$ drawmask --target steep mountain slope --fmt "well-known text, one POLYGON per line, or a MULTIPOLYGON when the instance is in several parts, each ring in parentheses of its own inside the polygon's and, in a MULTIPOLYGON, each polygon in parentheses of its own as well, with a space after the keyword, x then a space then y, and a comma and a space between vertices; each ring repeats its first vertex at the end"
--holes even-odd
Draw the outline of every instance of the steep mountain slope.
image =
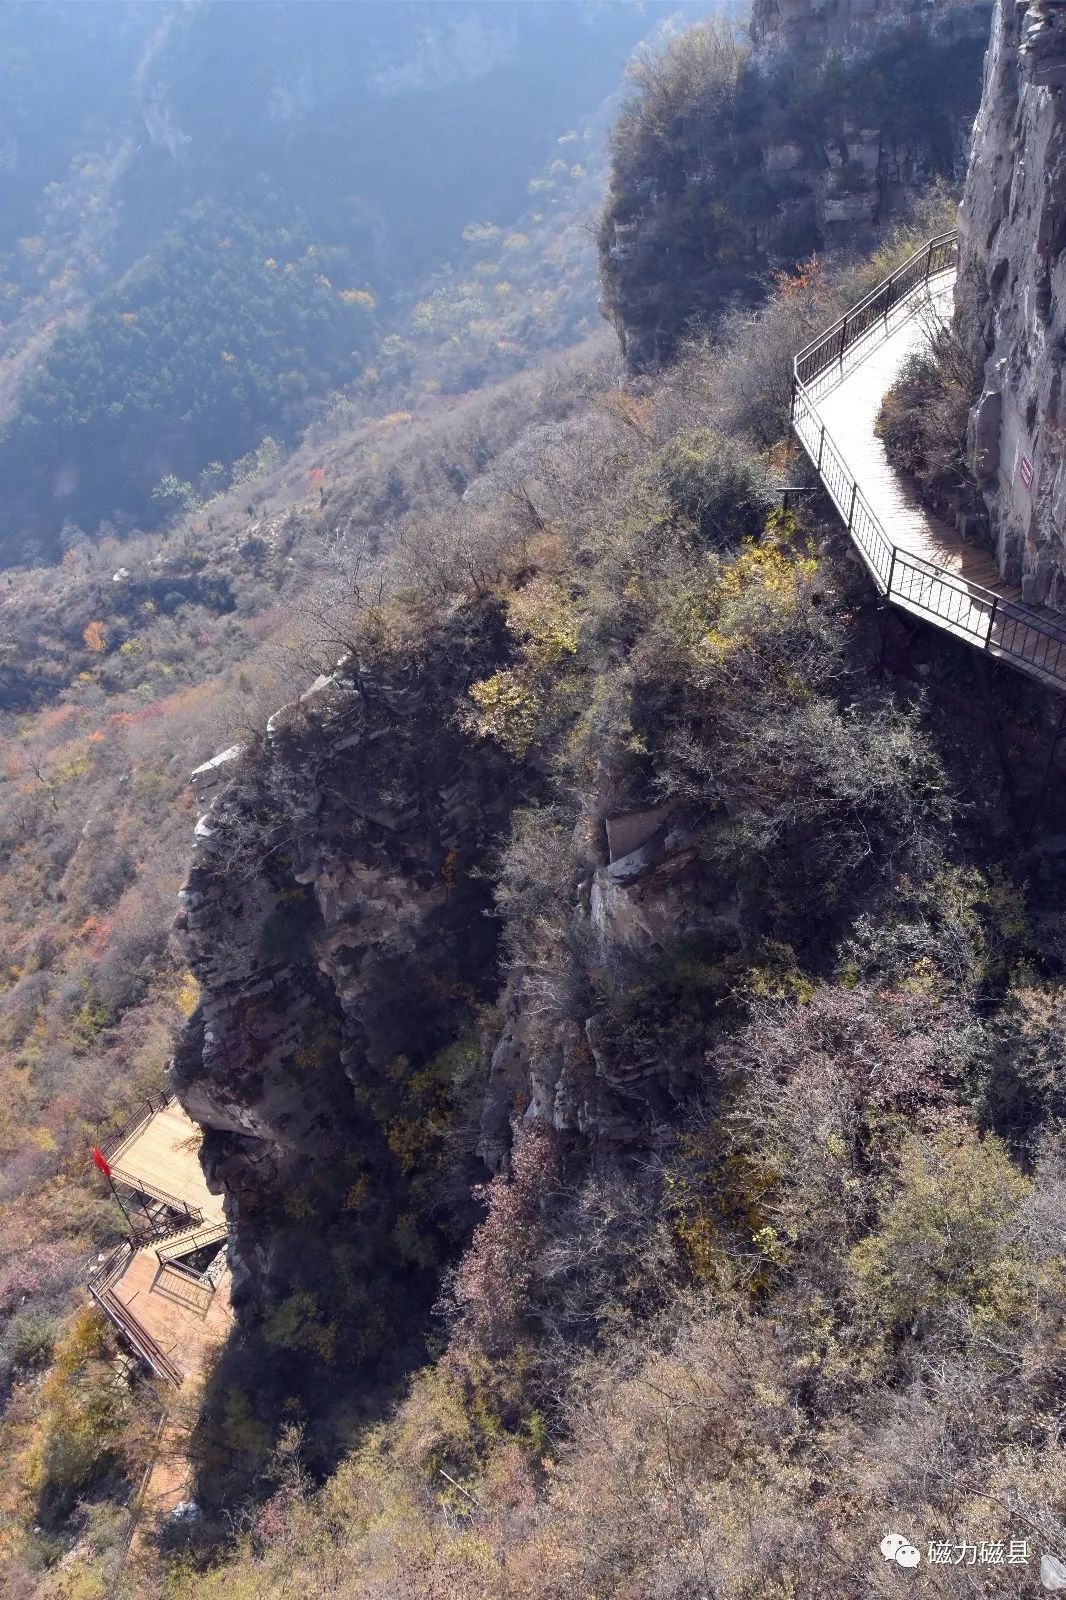
MULTIPOLYGON (((554 156, 554 136, 580 127, 618 82, 628 51, 669 12, 664 3, 642 8, 620 1, 603 6, 404 4, 124 5, 5 8, 0 199, 6 201, 0 247, 0 461, 7 489, 0 519, 0 560, 56 555, 82 529, 92 534, 103 521, 154 526, 172 507, 156 486, 174 479, 195 486, 204 468, 227 468, 269 434, 294 442, 317 396, 381 371, 380 348, 426 276, 461 251, 464 226, 501 228, 524 209, 531 179, 549 212, 560 197, 554 175, 536 175, 554 156), (50 28, 67 34, 51 79, 43 69, 50 28), (67 94, 72 58, 82 74, 67 94)), ((508 282, 504 264, 483 288, 487 323, 495 284, 508 282)))
MULTIPOLYGON (((442 536, 458 490, 532 426, 556 421, 617 372, 613 353, 600 349, 418 415, 353 432, 339 428, 285 462, 275 462, 160 538, 105 541, 46 573, 20 574, 2 591, 14 661, 57 673, 46 709, 5 714, 0 760, 0 1080, 4 1112, 0 1122, 0 1373, 7 1466, 0 1485, 3 1560, 28 1537, 31 1563, 76 1540, 81 1523, 70 1511, 83 1491, 117 1494, 113 1516, 143 1469, 156 1403, 139 1387, 137 1401, 114 1385, 106 1337, 84 1348, 79 1324, 71 1333, 89 1371, 65 1345, 71 1301, 96 1253, 121 1237, 125 1221, 87 1165, 90 1146, 132 1114, 145 1093, 159 1093, 180 1026, 196 1006, 197 988, 169 937, 196 815, 188 769, 237 739, 254 744, 271 712, 341 650, 353 575, 376 548, 398 546, 416 572, 462 572, 468 556, 442 536), (60 1370, 47 1394, 39 1378, 58 1339, 60 1370), (58 1442, 69 1433, 78 1443, 65 1453, 58 1442), (116 1403, 93 1413, 102 1392, 116 1403)), ((462 985, 449 1002, 446 973, 442 1005, 466 1006, 462 985)), ((491 924, 477 918, 468 940, 491 935, 491 924)), ((410 1266, 412 1315, 420 1268, 410 1266)), ((327 1082, 304 1074, 301 1089, 327 1082)), ((298 1236, 300 1212, 287 1219, 298 1236)))
MULTIPOLYGON (((176 1082, 208 1128, 208 1171, 225 1192, 244 1284, 240 1333, 218 1370, 199 1433, 207 1541, 213 1501, 253 1485, 266 1443, 242 1418, 298 1418, 267 1471, 282 1487, 254 1514, 239 1559, 189 1587, 199 1600, 239 1582, 271 1596, 311 1574, 341 1594, 532 1597, 791 1593, 808 1599, 888 1592, 879 1547, 885 1520, 919 1530, 922 1551, 962 1541, 996 1483, 998 1539, 1061 1542, 1061 1439, 1045 1408, 1062 1383, 1054 1350, 1066 1310, 1058 1240, 1062 1174, 1050 1147, 1063 1118, 1061 857, 1053 843, 1022 860, 999 799, 993 751, 953 714, 893 692, 876 674, 876 613, 832 523, 771 512, 771 468, 744 439, 785 433, 788 354, 911 248, 913 236, 847 279, 790 280, 764 309, 633 397, 593 390, 549 428, 535 425, 469 487, 447 527, 462 560, 441 571, 439 522, 422 557, 349 611, 347 658, 211 784, 188 888, 182 940, 203 994, 175 1060, 176 1082), (365 1434, 359 1411, 408 1362, 418 1366, 401 1405, 365 1434), (418 1361, 418 1306, 439 1280, 445 1349, 418 1361), (322 1469, 341 1426, 359 1441, 317 1498, 295 1463, 322 1469), (466 1183, 481 1174, 484 1217, 471 1235, 466 1183), (811 1567, 811 1548, 833 1551, 833 1573, 811 1567), (677 1515, 663 1513, 665 1480, 677 1484, 677 1515)), ((968 661, 948 639, 925 652, 929 683, 956 685, 968 661)), ((1013 1592, 989 1569, 974 1580, 989 1598, 1013 1592)))
MULTIPOLYGON (((1033 1587, 1038 1550, 1066 1553, 1062 1369, 1066 966, 1061 802, 1053 796, 1046 837, 1020 852, 989 741, 961 718, 970 658, 947 637, 920 644, 921 693, 878 673, 881 616, 830 510, 815 496, 783 514, 776 488, 802 470, 786 453, 791 354, 911 252, 917 236, 901 228, 860 264, 814 263, 778 277, 756 313, 724 318, 665 370, 627 387, 602 342, 494 391, 316 441, 206 504, 116 575, 76 551, 113 609, 84 623, 85 667, 56 711, 21 726, 2 842, 15 933, 0 999, 6 1097, 39 1118, 34 1189, 11 1204, 5 1305, 35 1293, 34 1268, 59 1281, 105 1209, 71 1204, 94 1101, 124 1050, 147 1078, 185 1015, 170 1074, 205 1129, 206 1166, 231 1223, 240 1323, 186 1429, 199 1472, 196 1506, 143 1532, 128 1560, 126 1498, 152 1451, 144 1385, 114 1378, 108 1332, 83 1316, 59 1333, 24 1315, 9 1338, 0 1579, 15 1596, 259 1600, 328 1592, 350 1600, 644 1600, 850 1600, 927 1582, 959 1551, 972 1593, 1000 1600, 1033 1587), (172 953, 138 965, 129 908, 151 836, 164 897, 179 853, 148 826, 159 801, 196 836, 172 953), (194 627, 220 683, 153 701, 161 660, 197 682, 179 646, 194 627), (206 584, 233 573, 233 614, 198 589, 165 607, 181 562, 206 584), (882 1558, 886 1525, 919 1543, 920 1574, 882 1558), (63 1251, 24 1250, 48 1210, 65 1216, 63 1251), (239 740, 179 798, 187 767, 235 740, 239 740), (57 885, 34 842, 39 828, 63 874, 57 885), (129 858, 110 876, 109 825, 129 858), (125 998, 132 970, 154 1003, 125 998)), ((721 35, 705 31, 644 74, 650 109, 684 103, 690 62, 723 59, 721 35)), ((991 693, 1035 720, 1030 691, 993 682, 991 693)))

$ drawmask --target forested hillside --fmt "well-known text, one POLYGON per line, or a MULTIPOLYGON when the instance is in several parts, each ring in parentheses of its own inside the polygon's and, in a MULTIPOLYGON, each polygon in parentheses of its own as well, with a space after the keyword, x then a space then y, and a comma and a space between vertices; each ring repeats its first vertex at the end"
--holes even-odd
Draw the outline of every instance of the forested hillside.
MULTIPOLYGON (((714 288, 744 227, 740 170, 710 200, 669 153, 720 145, 722 65, 747 50, 717 16, 641 55, 604 169, 593 117, 572 116, 562 86, 619 74, 628 9, 374 6, 360 7, 124 8, 108 71, 142 97, 150 145, 123 158, 106 264, 73 282, 66 327, 20 299, 19 327, 47 353, 21 373, 1 450, 24 477, 17 535, 62 558, 0 573, 0 1589, 14 1600, 574 1600, 852 1600, 900 1593, 1019 1600, 1038 1592, 1040 1552, 1066 1557, 1064 1493, 1066 818, 1054 784, 1032 838, 1021 840, 990 729, 959 708, 990 705, 1035 742, 1056 725, 1056 697, 942 632, 919 636, 910 678, 890 673, 883 611, 829 501, 789 439, 792 356, 956 216, 943 162, 910 173, 893 209, 826 254, 767 249, 740 304, 714 288), (134 1361, 82 1285, 128 1228, 89 1151, 167 1087, 204 1128, 203 1170, 224 1199, 236 1321, 203 1378, 173 1390, 134 1361), (593 311, 589 194, 606 206, 599 239, 609 280, 621 206, 652 242, 653 326, 692 253, 687 217, 715 218, 685 311, 639 377, 593 311), (508 100, 537 151, 479 157, 508 100), (413 139, 410 108, 425 94, 459 131, 447 147, 413 139), (341 149, 373 198, 336 221, 341 149), (914 1571, 882 1556, 890 1531, 921 1546, 914 1571), (433 190, 422 235, 410 199, 433 190), (336 165, 315 166, 327 128, 336 165), (178 176, 177 210, 155 180, 178 176)), ((943 42, 893 3, 890 12, 922 97, 945 65, 943 42)), ((945 125, 892 98, 877 109, 935 143, 945 125)), ((961 461, 965 406, 955 395, 936 438, 961 461)), ((818 81, 866 81, 830 38, 818 81)), ((88 127, 77 98, 53 147, 65 161, 88 127)), ((951 110, 976 93, 959 54, 951 110)), ((817 106, 795 135, 813 151, 823 133, 817 106)))
MULTIPOLYGON (((466 255, 462 230, 481 227, 504 242, 535 198, 542 222, 565 205, 582 155, 601 161, 600 139, 582 148, 603 99, 616 90, 627 53, 668 14, 668 7, 424 4, 273 4, 5 6, 3 20, 0 192, 0 464, 6 490, 0 528, 2 559, 55 558, 65 523, 92 535, 101 522, 152 528, 170 507, 151 492, 166 476, 186 483, 217 462, 225 468, 269 434, 293 444, 312 415, 308 402, 346 384, 372 390, 397 354, 380 343, 420 301, 423 280, 466 255), (51 69, 42 65, 57 30, 64 39, 51 69)), ((484 323, 507 313, 508 251, 491 280, 476 282, 484 323)))

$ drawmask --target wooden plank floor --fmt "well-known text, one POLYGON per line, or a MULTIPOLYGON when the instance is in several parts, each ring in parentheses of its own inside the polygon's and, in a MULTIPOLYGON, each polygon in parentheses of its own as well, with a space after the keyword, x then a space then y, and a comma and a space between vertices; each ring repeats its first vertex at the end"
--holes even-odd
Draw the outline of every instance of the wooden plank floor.
MULTIPOLYGON (((223 1273, 216 1293, 183 1279, 183 1275, 162 1265, 153 1246, 135 1250, 123 1274, 112 1287, 113 1294, 189 1380, 198 1376, 209 1353, 227 1336, 231 1323, 229 1270, 223 1273)), ((110 1158, 114 1177, 135 1187, 142 1182, 178 1201, 202 1211, 203 1223, 197 1229, 225 1222, 223 1200, 209 1192, 199 1160, 202 1130, 174 1100, 138 1127, 110 1158)))
POLYGON ((202 1298, 194 1305, 193 1298, 174 1293, 171 1281, 150 1246, 134 1252, 125 1271, 112 1287, 112 1292, 178 1367, 186 1380, 198 1378, 208 1357, 227 1335, 232 1323, 229 1271, 223 1272, 217 1289, 205 1311, 202 1298))
MULTIPOLYGON (((116 1300, 170 1360, 180 1375, 180 1389, 184 1400, 204 1378, 211 1359, 232 1330, 231 1275, 227 1265, 220 1273, 214 1291, 208 1283, 196 1283, 157 1255, 152 1245, 133 1251, 122 1274, 114 1282, 104 1300, 116 1300)), ((191 1234, 199 1238, 213 1224, 225 1225, 222 1199, 209 1192, 199 1161, 202 1132, 175 1100, 151 1116, 120 1145, 110 1159, 114 1177, 136 1187, 140 1181, 201 1212, 204 1220, 191 1234)), ((187 1452, 189 1405, 170 1412, 157 1438, 155 1458, 134 1504, 129 1555, 135 1563, 140 1538, 194 1493, 195 1473, 187 1452)), ((175 1252, 183 1241, 179 1235, 169 1241, 175 1252)))
POLYGON ((846 467, 890 541, 900 549, 960 577, 968 589, 958 595, 951 621, 930 617, 927 607, 937 579, 918 567, 897 564, 893 577, 893 603, 973 644, 985 645, 990 612, 988 592, 1000 598, 988 651, 1033 676, 1062 690, 1066 671, 1066 619, 1044 607, 1024 604, 1021 590, 1004 581, 990 552, 974 546, 920 504, 911 486, 891 464, 874 428, 884 394, 896 381, 908 356, 927 346, 932 329, 951 315, 954 275, 944 275, 912 300, 912 313, 897 319, 884 338, 874 338, 847 358, 835 382, 829 374, 816 386, 813 398, 816 410, 846 467), (1025 634, 1025 622, 1037 624, 1044 633, 1025 634), (1019 650, 1032 659, 1019 659, 1019 650))
POLYGON ((139 1178, 174 1199, 201 1210, 205 1223, 224 1220, 222 1197, 210 1194, 198 1158, 203 1134, 176 1100, 156 1113, 121 1146, 110 1159, 115 1178, 136 1187, 139 1178))

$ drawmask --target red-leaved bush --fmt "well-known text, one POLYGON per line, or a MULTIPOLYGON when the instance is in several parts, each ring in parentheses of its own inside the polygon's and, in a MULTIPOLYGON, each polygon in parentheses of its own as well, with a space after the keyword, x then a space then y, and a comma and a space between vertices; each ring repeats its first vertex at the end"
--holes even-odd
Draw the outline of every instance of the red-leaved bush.
POLYGON ((489 1356, 504 1352, 520 1334, 529 1308, 535 1258, 544 1237, 546 1202, 556 1186, 560 1155, 560 1136, 542 1121, 522 1123, 515 1137, 510 1176, 496 1175, 478 1194, 487 1206, 487 1216, 474 1233, 469 1249, 455 1273, 447 1300, 455 1317, 455 1342, 460 1349, 477 1350, 489 1356))

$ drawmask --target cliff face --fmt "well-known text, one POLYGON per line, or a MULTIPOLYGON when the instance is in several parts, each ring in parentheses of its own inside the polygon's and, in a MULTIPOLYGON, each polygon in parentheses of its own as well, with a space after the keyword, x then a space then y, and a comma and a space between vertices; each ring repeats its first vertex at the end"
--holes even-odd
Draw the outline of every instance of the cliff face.
POLYGON ((984 389, 970 417, 969 447, 974 470, 983 488, 996 535, 1000 568, 1010 581, 1021 584, 1026 600, 1066 608, 1066 396, 1063 392, 1066 329, 1066 9, 1059 0, 1039 0, 1027 10, 1013 0, 997 0, 971 162, 960 214, 960 269, 957 298, 962 325, 974 351, 985 363, 984 389))
POLYGON ((906 208, 936 175, 961 173, 978 95, 990 6, 941 0, 932 5, 909 0, 756 0, 752 16, 750 57, 731 71, 699 62, 689 34, 674 42, 656 73, 637 75, 647 114, 623 118, 600 236, 603 312, 616 327, 631 370, 648 370, 669 357, 684 331, 731 301, 757 300, 769 273, 829 247, 870 248, 881 225, 906 208))
POLYGON ((958 0, 934 0, 919 5, 912 0, 754 0, 751 17, 751 36, 764 55, 779 50, 818 57, 829 51, 868 47, 872 29, 892 25, 913 16, 934 13, 941 17, 966 10, 980 11, 979 5, 962 6, 958 0))
POLYGON ((568 833, 558 835, 558 869, 545 884, 554 910, 500 992, 501 955, 489 883, 513 809, 538 803, 539 774, 466 729, 455 711, 470 685, 507 659, 507 643, 495 606, 466 606, 418 647, 368 671, 344 667, 273 718, 261 750, 226 752, 195 775, 203 812, 178 921, 179 938, 203 996, 172 1064, 173 1086, 205 1131, 204 1160, 209 1183, 225 1194, 238 1310, 245 1329, 267 1339, 271 1369, 297 1394, 316 1370, 343 1384, 342 1370, 379 1362, 427 1312, 442 1266, 472 1225, 470 1184, 507 1165, 516 1121, 535 1116, 572 1139, 574 1153, 648 1143, 650 1116, 682 1088, 680 1058, 668 1030, 639 1057, 621 1047, 602 995, 576 993, 563 1023, 538 987, 553 938, 575 949, 574 972, 654 959, 663 946, 700 930, 737 940, 735 912, 708 894, 692 828, 677 807, 585 820, 575 868, 568 833))
POLYGON ((202 1001, 171 1067, 176 1090, 204 1130, 207 1180, 226 1195, 235 1270, 235 1299, 272 1343, 342 1362, 375 1358, 424 1302, 426 1253, 446 1255, 453 1221, 436 1213, 427 1175, 446 1161, 435 1138, 475 1009, 493 986, 497 932, 485 883, 473 874, 507 821, 515 797, 536 794, 536 780, 494 747, 466 739, 453 714, 469 683, 505 652, 500 616, 488 605, 438 629, 432 639, 369 667, 343 669, 271 719, 262 750, 227 754, 197 774, 203 814, 177 926, 188 963, 202 985, 202 1001), (351 1342, 335 1350, 339 1328, 351 1342))

